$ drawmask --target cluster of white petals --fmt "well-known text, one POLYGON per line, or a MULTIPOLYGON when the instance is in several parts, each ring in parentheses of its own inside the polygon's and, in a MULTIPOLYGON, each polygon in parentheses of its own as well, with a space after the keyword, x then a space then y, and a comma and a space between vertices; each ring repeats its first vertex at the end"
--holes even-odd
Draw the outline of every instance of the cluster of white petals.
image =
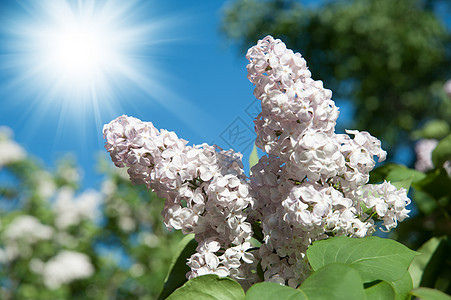
POLYGON ((99 209, 102 202, 102 197, 100 193, 93 190, 86 191, 77 197, 75 197, 73 189, 66 187, 62 187, 59 191, 53 204, 53 209, 55 212, 55 225, 60 229, 64 229, 70 226, 79 224, 83 220, 94 220, 98 217, 100 213, 99 209))
POLYGON ((30 269, 34 272, 40 274, 43 278, 44 284, 51 289, 57 289, 62 285, 67 284, 75 280, 87 278, 93 275, 95 270, 88 256, 85 254, 78 252, 66 250, 62 250, 55 256, 50 259, 46 262, 43 262, 35 258, 30 261, 30 269))
POLYGON ((0 262, 6 262, 11 261, 19 257, 27 257, 32 254, 32 248, 35 243, 44 240, 50 240, 52 237, 54 232, 52 227, 42 224, 36 217, 28 215, 19 215, 12 220, 5 229, 3 233, 3 236, 5 244, 4 248, 0 248, 0 262))
POLYGON ((383 221, 382 226, 385 226, 387 231, 396 227, 398 221, 402 221, 407 218, 410 211, 405 208, 406 204, 410 204, 410 200, 402 189, 398 189, 384 180, 384 183, 377 185, 366 185, 358 192, 363 196, 362 200, 367 208, 372 208, 372 211, 376 213, 383 221))
POLYGON ((248 79, 256 85, 254 95, 261 101, 262 111, 255 119, 256 145, 266 153, 252 169, 250 179, 243 174, 240 155, 231 151, 218 151, 210 145, 189 146, 174 133, 157 129, 151 124, 123 115, 104 127, 105 146, 116 166, 127 167, 132 183, 144 184, 166 199, 166 205, 163 214, 167 228, 181 229, 185 233, 194 233, 198 244, 197 252, 187 261, 191 269, 189 277, 213 273, 238 279, 247 279, 249 284, 258 279, 256 269, 258 260, 265 280, 297 287, 310 272, 306 251, 313 241, 339 235, 363 237, 375 231, 377 220, 388 230, 407 217, 408 212, 405 208, 410 202, 404 189, 398 189, 388 182, 378 185, 367 184, 370 172, 378 161, 384 161, 387 153, 381 149, 381 142, 367 132, 347 129, 346 134, 335 134, 335 125, 339 112, 332 98, 332 92, 324 88, 322 81, 314 81, 303 57, 287 48, 282 41, 267 36, 247 51, 248 79), (254 235, 261 239, 262 245, 256 251, 249 242, 253 232, 251 223, 262 229, 254 235))
POLYGON ((438 143, 438 140, 434 139, 420 139, 415 145, 415 150, 417 161, 416 159, 415 165, 415 169, 416 169, 422 172, 426 172, 434 168, 434 166, 432 160, 432 153, 438 143))
POLYGON ((444 90, 447 96, 451 99, 451 79, 449 79, 449 81, 448 79, 444 85, 444 90))
POLYGON ((14 162, 19 161, 25 158, 26 154, 25 150, 21 146, 11 139, 12 135, 12 130, 7 127, 0 127, 0 169, 4 166, 14 162))
POLYGON ((128 173, 132 182, 136 184, 144 184, 166 200, 163 212, 164 222, 168 229, 181 229, 185 234, 193 232, 198 243, 197 252, 189 259, 188 264, 191 268, 189 278, 208 273, 213 273, 238 279, 242 276, 245 268, 243 263, 254 263, 251 253, 242 254, 250 247, 249 241, 253 234, 251 225, 247 220, 247 209, 253 206, 254 200, 242 168, 241 155, 232 151, 223 151, 207 144, 196 146, 187 146, 187 141, 178 138, 175 133, 164 130, 158 130, 149 122, 143 122, 133 117, 121 116, 103 127, 106 140, 106 146, 116 167, 128 167, 128 173))

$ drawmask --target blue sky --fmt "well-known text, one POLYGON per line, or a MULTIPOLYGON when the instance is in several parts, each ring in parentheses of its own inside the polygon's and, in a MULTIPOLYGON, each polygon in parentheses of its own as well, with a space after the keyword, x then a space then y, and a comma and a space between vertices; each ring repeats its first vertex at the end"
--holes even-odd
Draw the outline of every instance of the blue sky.
MULTIPOLYGON (((57 72, 54 77, 48 76, 49 69, 43 68, 35 70, 35 65, 47 54, 35 57, 36 51, 42 52, 43 38, 35 32, 42 28, 51 29, 55 24, 49 21, 48 11, 52 1, 43 1, 41 5, 32 5, 32 1, 0 1, 0 125, 5 125, 13 129, 17 141, 30 153, 49 165, 67 153, 74 154, 84 173, 83 187, 97 187, 101 179, 95 170, 98 153, 105 153, 103 148, 102 125, 123 114, 153 122, 156 127, 175 131, 178 136, 196 144, 204 142, 215 143, 224 148, 234 148, 246 157, 250 154, 253 132, 252 112, 256 110, 253 94, 253 87, 246 77, 246 58, 218 32, 223 1, 172 1, 136 1, 126 9, 121 2, 107 1, 114 10, 114 5, 125 10, 116 23, 116 31, 135 32, 122 53, 130 70, 127 76, 116 76, 114 72, 105 71, 107 80, 111 80, 108 87, 99 88, 95 101, 86 94, 78 93, 76 84, 60 83, 57 72)), ((78 11, 77 2, 71 2, 69 8, 78 11)), ((96 12, 106 8, 97 7, 96 12)))

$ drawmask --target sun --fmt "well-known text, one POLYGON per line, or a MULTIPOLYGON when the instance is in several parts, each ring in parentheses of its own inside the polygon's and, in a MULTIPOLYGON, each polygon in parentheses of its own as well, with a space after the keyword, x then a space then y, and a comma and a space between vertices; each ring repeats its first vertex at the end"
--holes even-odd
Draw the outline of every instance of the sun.
POLYGON ((77 90, 78 99, 82 99, 91 101, 95 91, 99 89, 103 78, 108 74, 112 74, 118 75, 119 70, 113 66, 123 63, 127 56, 120 52, 120 46, 110 38, 115 35, 111 28, 109 28, 95 19, 91 20, 84 20, 75 18, 71 18, 62 24, 58 24, 42 31, 41 38, 39 60, 43 70, 48 78, 53 82, 59 82, 59 90, 77 90))
MULTIPOLYGON (((125 23, 120 19, 125 19, 136 13, 131 5, 127 5, 112 1, 99 1, 89 0, 74 2, 64 1, 44 1, 40 13, 44 20, 27 23, 28 39, 33 52, 33 64, 41 77, 40 81, 45 81, 59 101, 90 103, 112 90, 112 84, 115 78, 129 76, 125 71, 128 65, 138 64, 137 60, 132 62, 132 51, 139 51, 139 47, 153 34, 142 29, 143 24, 135 24, 125 23), (135 49, 126 46, 133 43, 135 49), (141 37, 136 33, 141 32, 141 37)), ((139 73, 139 67, 132 72, 139 73)))
POLYGON ((79 80, 85 76, 91 77, 92 74, 104 71, 108 63, 113 57, 114 49, 104 37, 111 33, 99 31, 95 23, 90 26, 77 26, 73 28, 66 28, 57 31, 49 37, 47 43, 48 49, 46 50, 49 66, 56 74, 70 77, 69 79, 79 80))
MULTIPOLYGON (((156 15, 153 1, 85 0, 42 0, 18 2, 15 14, 4 14, 5 18, 0 22, 3 48, 0 54, 0 67, 9 71, 8 87, 16 100, 26 102, 26 114, 37 116, 54 116, 62 122, 78 122, 82 128, 88 118, 93 119, 99 127, 103 125, 102 114, 111 118, 113 113, 121 112, 125 99, 139 89, 146 96, 147 100, 170 99, 166 94, 171 93, 158 81, 165 72, 155 66, 154 58, 156 49, 161 48, 170 35, 175 40, 171 31, 176 23, 171 15, 164 16, 156 15)), ((174 106, 167 100, 166 107, 174 106)))

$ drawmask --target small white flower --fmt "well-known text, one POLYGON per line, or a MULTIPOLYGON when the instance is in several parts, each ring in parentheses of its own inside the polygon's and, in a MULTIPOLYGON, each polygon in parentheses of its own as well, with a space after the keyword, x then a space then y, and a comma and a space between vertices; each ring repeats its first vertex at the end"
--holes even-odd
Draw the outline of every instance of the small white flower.
POLYGON ((88 256, 82 253, 66 250, 62 250, 58 254, 42 265, 36 266, 38 265, 33 266, 34 270, 41 274, 43 276, 43 280, 46 286, 51 289, 56 289, 63 285, 78 279, 88 278, 94 274, 94 268, 92 265, 88 256))

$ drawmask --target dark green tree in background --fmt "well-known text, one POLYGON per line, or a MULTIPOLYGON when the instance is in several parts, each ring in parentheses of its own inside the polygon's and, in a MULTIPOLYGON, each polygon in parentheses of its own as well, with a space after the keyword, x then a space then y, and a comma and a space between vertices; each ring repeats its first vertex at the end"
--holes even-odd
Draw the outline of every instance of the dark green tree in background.
POLYGON ((443 85, 451 76, 451 61, 450 32, 434 12, 438 9, 451 9, 446 2, 410 0, 371 0, 319 1, 320 4, 306 1, 308 5, 304 5, 302 1, 282 0, 263 1, 251 0, 238 0, 230 3, 224 9, 222 28, 227 37, 246 49, 260 39, 269 34, 284 41, 288 47, 300 52, 306 59, 314 78, 323 80, 325 86, 333 91, 335 100, 351 100, 355 111, 353 127, 359 130, 366 130, 381 138, 385 149, 392 151, 401 146, 412 146, 412 131, 420 128, 430 119, 439 119, 438 127, 433 129, 442 134, 434 139, 443 137, 442 131, 446 133, 451 121, 451 101, 445 96, 443 85))

